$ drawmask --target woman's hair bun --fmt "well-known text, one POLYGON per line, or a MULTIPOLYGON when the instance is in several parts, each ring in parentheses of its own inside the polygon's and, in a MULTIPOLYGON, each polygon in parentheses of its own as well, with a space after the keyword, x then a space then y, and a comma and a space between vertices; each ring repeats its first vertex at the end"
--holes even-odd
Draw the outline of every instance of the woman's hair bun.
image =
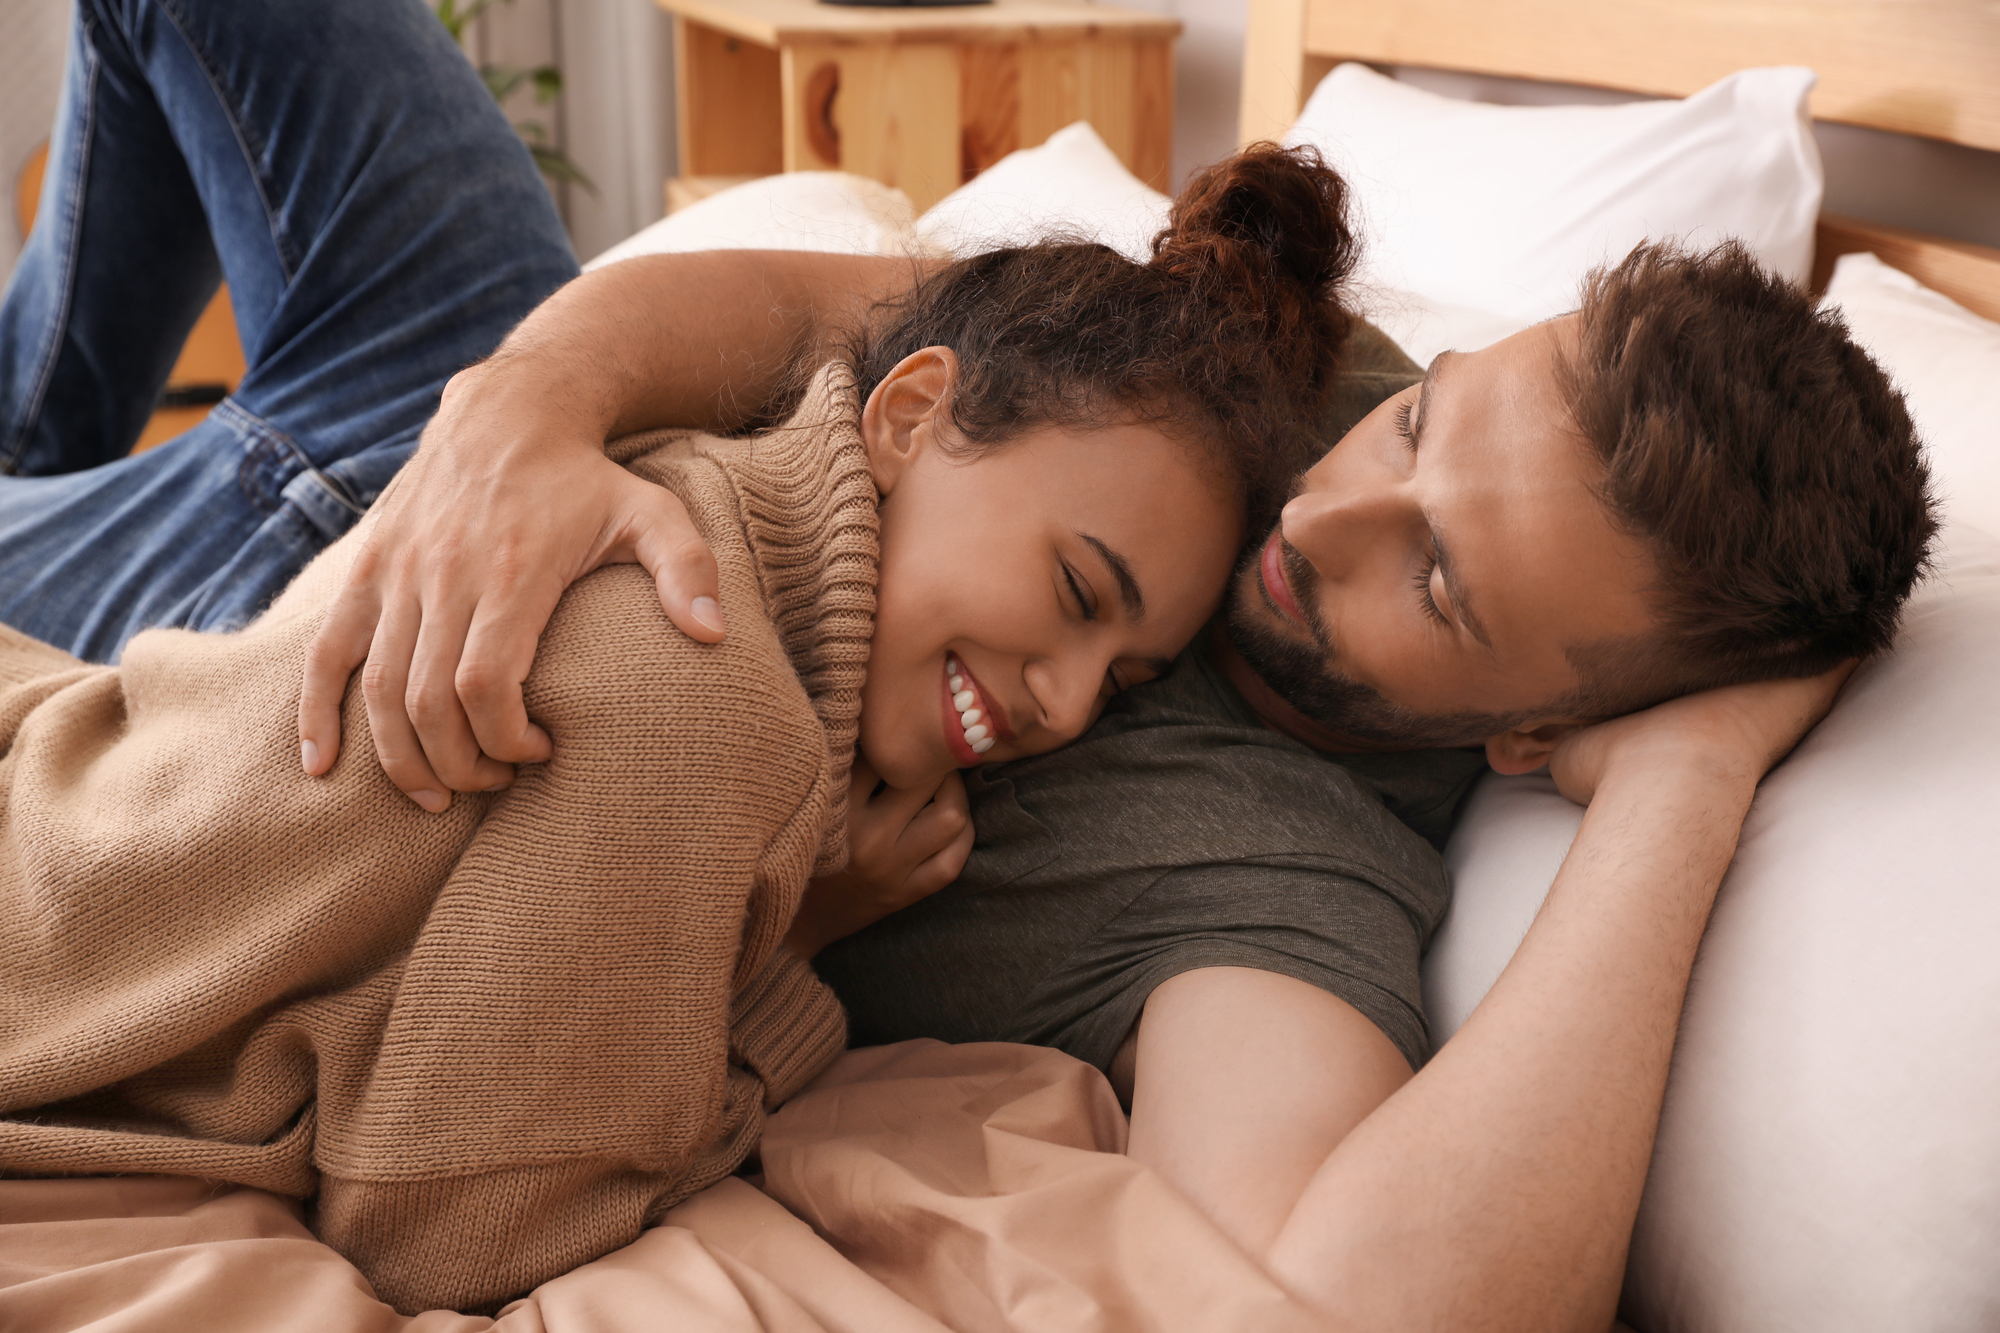
POLYGON ((1342 286, 1356 267, 1359 250, 1348 219, 1348 190, 1344 179, 1310 146, 1285 147, 1261 141, 1192 175, 1175 200, 1168 227, 1154 238, 1152 264, 1199 288, 1227 328, 1218 335, 1248 338, 1267 352, 1294 361, 1283 374, 1315 401, 1328 386, 1329 372, 1353 321, 1340 299, 1342 286))
MULTIPOLYGON (((1355 266, 1356 248, 1347 217, 1347 187, 1312 146, 1284 147, 1261 141, 1192 175, 1175 201, 1168 228, 1155 237, 1153 262, 1189 278, 1214 269, 1239 270, 1246 265, 1266 264, 1321 300, 1330 299, 1355 266)), ((1262 276, 1240 271, 1239 276, 1254 282, 1262 276)))

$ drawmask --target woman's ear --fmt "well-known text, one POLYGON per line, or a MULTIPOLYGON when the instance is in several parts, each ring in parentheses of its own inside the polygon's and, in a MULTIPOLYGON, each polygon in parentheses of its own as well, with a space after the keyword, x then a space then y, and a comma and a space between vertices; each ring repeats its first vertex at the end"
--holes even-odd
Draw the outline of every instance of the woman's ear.
POLYGON ((932 345, 903 358, 875 387, 862 411, 861 431, 878 494, 888 496, 920 452, 937 444, 936 434, 948 423, 948 405, 958 366, 955 353, 948 347, 932 345))
POLYGON ((1485 745, 1489 766, 1502 775, 1518 775, 1536 771, 1548 763, 1551 755, 1563 739, 1588 724, 1576 721, 1559 721, 1502 732, 1488 738, 1485 745))

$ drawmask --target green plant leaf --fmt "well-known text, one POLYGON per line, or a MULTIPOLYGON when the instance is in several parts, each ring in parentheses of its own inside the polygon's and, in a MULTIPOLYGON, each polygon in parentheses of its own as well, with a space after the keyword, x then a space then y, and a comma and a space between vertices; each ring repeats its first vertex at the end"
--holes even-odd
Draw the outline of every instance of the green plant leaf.
POLYGON ((533 82, 536 101, 541 104, 551 104, 563 91, 563 77, 561 72, 555 65, 542 65, 528 73, 533 82))
POLYGON ((530 151, 539 170, 551 180, 568 181, 576 183, 594 196, 598 194, 595 185, 585 173, 560 149, 530 143, 530 151))
POLYGON ((479 72, 489 92, 496 102, 503 102, 522 82, 530 77, 529 71, 503 65, 486 65, 480 67, 479 72))
MULTIPOLYGON (((461 7, 457 0, 434 0, 434 12, 455 42, 462 46, 465 30, 483 14, 496 0, 469 0, 461 7)), ((511 4, 513 0, 505 0, 511 4)))

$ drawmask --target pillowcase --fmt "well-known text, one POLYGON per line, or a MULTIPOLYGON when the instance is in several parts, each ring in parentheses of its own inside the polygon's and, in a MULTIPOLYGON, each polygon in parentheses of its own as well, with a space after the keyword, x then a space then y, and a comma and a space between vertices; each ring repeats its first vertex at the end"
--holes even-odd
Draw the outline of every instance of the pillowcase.
POLYGON ((1864 251, 1839 257, 1823 303, 1841 312, 1855 338, 1901 388, 1925 443, 1938 491, 1950 518, 2000 535, 2000 324, 1980 317, 1864 251))
POLYGON ((661 219, 608 249, 583 266, 585 272, 638 255, 725 249, 778 249, 850 254, 902 255, 910 252, 914 209, 904 192, 857 175, 839 172, 792 172, 763 177, 719 192, 661 219))
MULTIPOLYGON (((2000 1023, 2000 822, 1994 814, 1992 765, 2000 740, 2000 540, 1957 525, 1947 532, 1941 572, 1912 597, 1897 649, 1858 671, 1833 712, 1762 786, 1697 960, 1627 1273, 1624 1312, 1639 1329, 1811 1329, 1823 1333, 1992 1328, 2000 1302, 2000 1063, 1993 1054, 2000 1023)), ((1425 996, 1437 1042, 1454 1032, 1502 971, 1535 914, 1582 817, 1545 777, 1483 777, 1447 849, 1456 899, 1425 963, 1425 996)))
POLYGON ((1316 145, 1350 180, 1365 248, 1361 276, 1375 285, 1414 294, 1430 305, 1466 307, 1529 323, 1575 308, 1580 279, 1593 265, 1619 259, 1645 238, 1683 237, 1698 245, 1737 235, 1774 271, 1803 283, 1809 275, 1823 177, 1805 103, 1817 76, 1808 69, 1788 67, 1742 70, 1690 98, 1605 106, 1501 106, 1444 98, 1350 63, 1337 67, 1316 88, 1285 142, 1316 145))
POLYGON ((1152 237, 1166 226, 1171 200, 1133 176, 1087 121, 1079 121, 1053 134, 1040 146, 1011 153, 932 207, 916 222, 916 237, 931 252, 961 257, 991 249, 1057 238, 1100 241, 1139 263, 1150 258, 1152 237))

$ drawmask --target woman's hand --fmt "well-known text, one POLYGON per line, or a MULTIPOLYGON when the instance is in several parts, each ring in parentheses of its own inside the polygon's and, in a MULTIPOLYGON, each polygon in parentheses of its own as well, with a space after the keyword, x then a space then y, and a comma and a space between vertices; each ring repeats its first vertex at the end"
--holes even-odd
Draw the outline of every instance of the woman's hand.
POLYGON ((454 376, 417 453, 389 492, 309 653, 298 712, 302 767, 315 777, 331 768, 341 750, 341 700, 357 666, 380 761, 389 778, 423 808, 437 813, 448 807, 452 791, 493 790, 511 783, 515 764, 547 760, 550 737, 527 717, 521 688, 556 602, 570 583, 606 563, 640 563, 653 576, 667 617, 692 638, 711 643, 723 638, 714 558, 676 496, 610 462, 589 412, 502 357, 454 376))
POLYGON ((849 865, 838 873, 811 881, 786 940, 787 947, 808 960, 824 947, 938 891, 957 878, 972 848, 974 833, 963 780, 958 772, 949 773, 934 788, 898 789, 884 786, 866 760, 856 755, 849 797, 849 865))
POLYGON ((1602 785, 1619 772, 1656 771, 1669 766, 1695 770, 1720 784, 1737 785, 1747 794, 1826 714, 1858 662, 1850 661, 1822 675, 1725 687, 1685 696, 1633 714, 1579 730, 1562 739, 1550 757, 1550 772, 1565 797, 1587 806, 1602 785))

